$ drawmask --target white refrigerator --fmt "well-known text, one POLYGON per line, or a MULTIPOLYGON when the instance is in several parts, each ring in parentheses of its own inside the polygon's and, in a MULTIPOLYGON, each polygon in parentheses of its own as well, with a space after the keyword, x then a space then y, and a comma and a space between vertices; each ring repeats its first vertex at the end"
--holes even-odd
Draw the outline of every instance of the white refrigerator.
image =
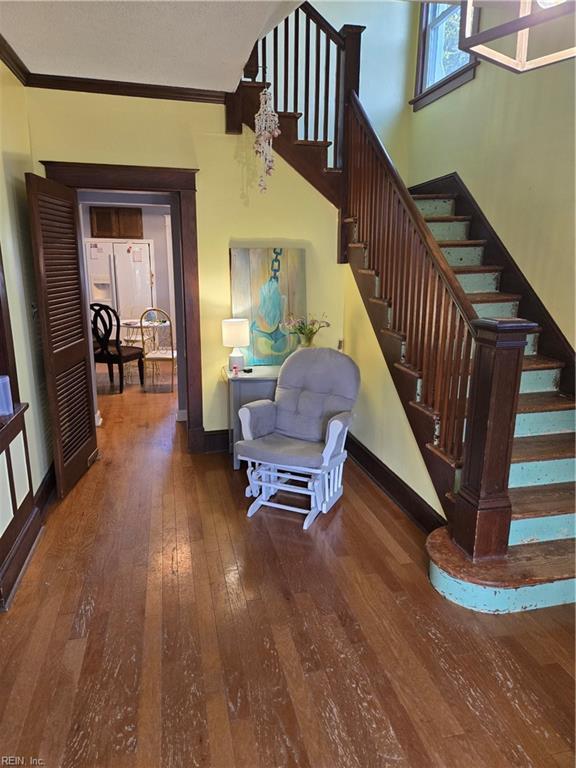
POLYGON ((85 249, 87 269, 88 290, 91 303, 96 302, 107 304, 115 308, 122 320, 131 319, 139 319, 144 310, 156 305, 156 294, 155 290, 153 240, 126 241, 95 239, 85 239, 85 249))

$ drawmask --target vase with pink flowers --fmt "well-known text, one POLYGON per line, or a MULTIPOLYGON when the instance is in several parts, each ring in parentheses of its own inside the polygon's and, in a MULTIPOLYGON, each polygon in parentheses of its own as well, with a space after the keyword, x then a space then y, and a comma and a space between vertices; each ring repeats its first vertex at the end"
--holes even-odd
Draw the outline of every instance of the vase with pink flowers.
POLYGON ((287 320, 283 325, 286 332, 290 334, 298 335, 300 340, 300 345, 304 347, 310 347, 314 346, 314 340, 317 333, 323 328, 330 327, 330 323, 326 320, 324 315, 319 319, 312 316, 300 317, 295 317, 290 315, 287 320))

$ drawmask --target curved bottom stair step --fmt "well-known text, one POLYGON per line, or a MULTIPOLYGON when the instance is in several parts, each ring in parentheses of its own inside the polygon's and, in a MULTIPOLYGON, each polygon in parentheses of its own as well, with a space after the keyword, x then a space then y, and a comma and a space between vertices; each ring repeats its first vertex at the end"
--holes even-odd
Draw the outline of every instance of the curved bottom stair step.
POLYGON ((430 580, 435 589, 448 599, 464 607, 481 612, 494 613, 507 613, 575 602, 576 575, 573 539, 525 544, 510 548, 506 557, 488 561, 472 562, 451 539, 447 528, 443 527, 432 532, 427 539, 426 547, 430 558, 430 580))

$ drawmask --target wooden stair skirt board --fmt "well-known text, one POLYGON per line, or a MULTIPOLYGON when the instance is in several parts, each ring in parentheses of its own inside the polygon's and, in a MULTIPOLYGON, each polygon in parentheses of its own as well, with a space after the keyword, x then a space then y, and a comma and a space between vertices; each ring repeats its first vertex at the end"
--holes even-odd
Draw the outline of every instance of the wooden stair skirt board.
POLYGON ((541 542, 516 546, 503 558, 478 563, 470 560, 451 539, 445 527, 430 533, 426 545, 430 560, 430 580, 434 588, 450 601, 469 609, 486 613, 510 613, 560 605, 575 602, 576 583, 574 561, 574 540, 559 542, 541 542))

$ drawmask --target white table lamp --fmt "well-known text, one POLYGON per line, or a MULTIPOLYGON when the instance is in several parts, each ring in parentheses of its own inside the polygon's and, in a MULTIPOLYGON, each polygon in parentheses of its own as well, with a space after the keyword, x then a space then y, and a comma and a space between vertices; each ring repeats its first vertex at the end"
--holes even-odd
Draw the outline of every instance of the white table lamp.
POLYGON ((250 338, 249 320, 240 318, 222 320, 222 341, 224 346, 233 348, 229 358, 229 369, 232 371, 235 365, 239 370, 243 370, 245 363, 244 356, 240 348, 249 346, 250 338))

